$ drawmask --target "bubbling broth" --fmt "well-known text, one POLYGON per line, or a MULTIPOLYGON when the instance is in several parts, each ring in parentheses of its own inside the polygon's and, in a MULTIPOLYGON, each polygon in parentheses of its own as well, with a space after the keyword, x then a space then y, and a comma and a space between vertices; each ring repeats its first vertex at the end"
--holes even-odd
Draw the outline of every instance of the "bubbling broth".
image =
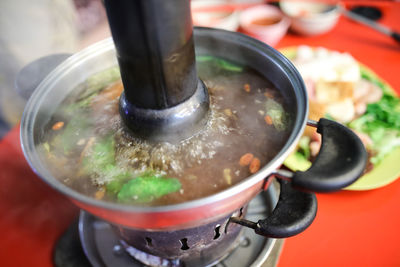
POLYGON ((290 134, 290 116, 285 110, 285 102, 283 97, 271 83, 255 71, 223 59, 209 56, 198 56, 197 61, 198 74, 208 87, 210 98, 209 119, 204 129, 191 138, 173 143, 165 142, 153 142, 135 137, 122 125, 118 110, 119 96, 123 89, 117 67, 92 76, 83 84, 77 87, 61 104, 51 118, 38 145, 38 151, 54 176, 68 186, 81 193, 101 200, 136 205, 161 205, 174 204, 196 199, 216 193, 237 183, 256 172, 279 152, 290 134))

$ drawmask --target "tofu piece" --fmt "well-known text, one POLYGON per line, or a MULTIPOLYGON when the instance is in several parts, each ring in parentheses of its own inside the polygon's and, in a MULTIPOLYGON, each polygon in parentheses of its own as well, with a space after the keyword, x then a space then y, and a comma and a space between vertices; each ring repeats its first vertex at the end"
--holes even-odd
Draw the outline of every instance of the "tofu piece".
POLYGON ((335 102, 328 105, 327 106, 326 112, 335 120, 341 123, 346 123, 352 120, 355 116, 355 108, 352 99, 348 98, 344 100, 339 102, 335 102))
POLYGON ((349 98, 353 98, 354 84, 353 82, 333 81, 329 81, 319 80, 316 84, 315 88, 316 96, 316 100, 317 102, 326 104, 336 102, 340 102, 345 100, 349 98))

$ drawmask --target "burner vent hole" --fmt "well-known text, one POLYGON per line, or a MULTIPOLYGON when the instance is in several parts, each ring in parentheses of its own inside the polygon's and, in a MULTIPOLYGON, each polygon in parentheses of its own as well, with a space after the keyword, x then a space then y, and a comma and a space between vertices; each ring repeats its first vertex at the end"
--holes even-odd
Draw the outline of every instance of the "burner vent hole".
POLYGON ((215 235, 213 239, 215 240, 219 238, 220 236, 220 225, 217 225, 215 229, 215 235))
POLYGON ((182 250, 188 250, 189 248, 188 244, 187 243, 187 238, 184 238, 180 240, 181 244, 182 244, 181 249, 182 250))
POLYGON ((144 238, 146 239, 146 242, 148 247, 152 247, 153 246, 152 241, 152 239, 148 237, 144 238))

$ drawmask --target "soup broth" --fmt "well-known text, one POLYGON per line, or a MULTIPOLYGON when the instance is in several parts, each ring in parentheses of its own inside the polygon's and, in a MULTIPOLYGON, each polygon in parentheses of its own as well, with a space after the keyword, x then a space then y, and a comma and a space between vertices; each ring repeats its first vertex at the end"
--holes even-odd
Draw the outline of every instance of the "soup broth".
POLYGON ((118 100, 123 88, 118 69, 114 68, 90 77, 85 83, 77 87, 63 102, 49 121, 38 146, 38 151, 54 176, 68 186, 81 193, 101 200, 138 205, 161 205, 174 204, 196 199, 216 193, 237 183, 256 172, 279 152, 290 134, 290 117, 286 110, 283 96, 279 92, 269 81, 252 69, 238 65, 226 60, 209 56, 199 56, 197 60, 198 75, 208 87, 210 98, 209 120, 204 129, 191 138, 173 143, 163 142, 153 142, 135 137, 122 124, 118 110, 118 100))

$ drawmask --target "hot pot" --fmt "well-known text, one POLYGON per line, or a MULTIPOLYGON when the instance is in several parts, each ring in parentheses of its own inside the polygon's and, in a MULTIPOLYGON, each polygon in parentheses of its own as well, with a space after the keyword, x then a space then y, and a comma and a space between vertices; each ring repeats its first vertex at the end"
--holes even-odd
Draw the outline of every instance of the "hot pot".
POLYGON ((46 123, 55 109, 72 89, 93 74, 117 65, 113 43, 111 39, 104 40, 70 57, 47 76, 29 99, 21 123, 21 142, 27 160, 36 173, 53 187, 65 194, 80 207, 102 218, 123 225, 135 228, 164 229, 181 228, 187 226, 194 226, 200 221, 223 216, 244 205, 265 187, 272 176, 289 179, 292 186, 311 191, 331 191, 338 190, 354 182, 363 171, 366 155, 362 144, 352 132, 339 124, 323 119, 318 122, 307 121, 308 108, 306 91, 300 76, 290 61, 271 47, 244 35, 221 30, 199 28, 194 30, 195 36, 196 54, 205 54, 219 56, 249 65, 264 75, 276 85, 292 105, 291 113, 295 115, 291 134, 282 150, 277 154, 273 160, 242 182, 220 193, 201 199, 177 205, 158 207, 135 207, 102 202, 82 195, 66 187, 52 176, 40 160, 35 149, 35 145, 46 123), (307 124, 318 127, 323 139, 323 146, 317 159, 309 171, 292 173, 279 168, 284 160, 295 147, 307 124))
POLYGON ((112 38, 99 42, 68 58, 48 75, 39 85, 27 103, 21 123, 21 139, 23 151, 28 162, 37 175, 54 188, 69 197, 77 206, 90 213, 119 227, 122 236, 128 229, 138 233, 149 233, 181 231, 202 227, 217 221, 227 221, 253 228, 256 233, 270 237, 287 237, 300 233, 313 221, 317 208, 316 197, 312 192, 325 192, 339 190, 354 182, 363 172, 366 161, 366 152, 361 142, 353 132, 340 124, 324 119, 317 122, 308 120, 308 103, 306 90, 301 77, 289 60, 277 51, 261 42, 241 34, 220 30, 205 28, 195 28, 194 33, 196 55, 209 55, 222 57, 251 67, 263 75, 278 88, 290 104, 290 112, 293 116, 290 135, 281 151, 255 174, 219 193, 199 199, 175 205, 149 207, 131 206, 97 200, 81 194, 67 187, 53 176, 41 160, 36 150, 36 145, 43 131, 45 125, 49 120, 57 107, 74 88, 92 75, 117 65, 117 58, 112 38), (315 127, 322 136, 322 145, 319 155, 310 169, 304 172, 291 172, 280 167, 285 159, 295 148, 299 139, 307 125, 315 127), (273 177, 280 178, 281 190, 278 203, 270 216, 257 222, 246 221, 241 214, 248 202, 269 185, 273 177))

